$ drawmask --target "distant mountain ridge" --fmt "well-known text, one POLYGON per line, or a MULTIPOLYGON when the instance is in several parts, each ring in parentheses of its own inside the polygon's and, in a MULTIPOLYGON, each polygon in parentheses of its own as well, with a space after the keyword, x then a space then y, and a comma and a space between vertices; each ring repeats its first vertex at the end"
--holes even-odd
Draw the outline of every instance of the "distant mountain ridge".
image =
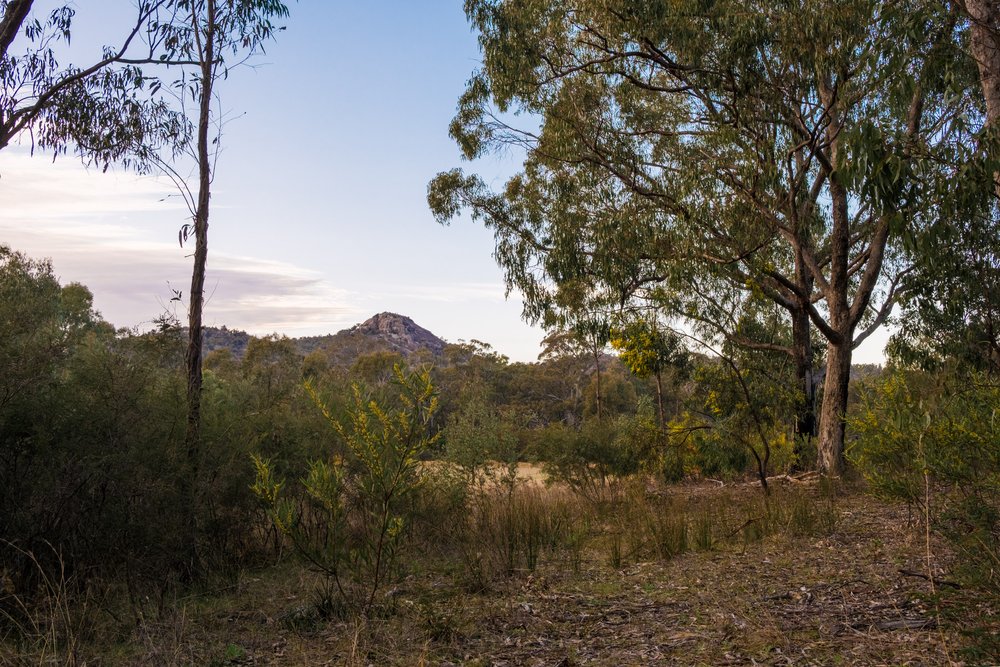
MULTIPOLYGON (((378 351, 394 352, 409 357, 420 354, 441 355, 447 343, 406 316, 389 312, 381 312, 363 322, 333 334, 292 338, 298 352, 304 356, 316 350, 326 351, 331 363, 349 365, 360 356, 378 351)), ((244 331, 231 329, 224 326, 204 328, 204 353, 220 349, 228 349, 238 358, 242 358, 252 336, 244 331)))

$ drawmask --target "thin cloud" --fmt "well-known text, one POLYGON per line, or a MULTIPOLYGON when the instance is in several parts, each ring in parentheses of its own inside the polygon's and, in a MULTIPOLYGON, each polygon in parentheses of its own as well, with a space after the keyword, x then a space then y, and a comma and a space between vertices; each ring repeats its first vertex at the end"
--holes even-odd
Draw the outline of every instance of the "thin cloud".
MULTIPOLYGON (((185 214, 181 202, 166 197, 170 188, 152 178, 88 172, 72 161, 51 162, 6 150, 0 161, 0 241, 33 257, 49 257, 62 282, 82 282, 95 294, 95 305, 108 320, 120 326, 137 326, 173 309, 183 317, 190 280, 190 250, 161 240, 165 221, 175 222, 185 214), (181 293, 181 302, 170 301, 177 290, 181 293)), ((252 333, 264 334, 276 331, 296 335, 334 331, 354 323, 362 313, 353 294, 330 286, 319 274, 285 263, 212 251, 206 278, 206 323, 244 329, 252 333)))

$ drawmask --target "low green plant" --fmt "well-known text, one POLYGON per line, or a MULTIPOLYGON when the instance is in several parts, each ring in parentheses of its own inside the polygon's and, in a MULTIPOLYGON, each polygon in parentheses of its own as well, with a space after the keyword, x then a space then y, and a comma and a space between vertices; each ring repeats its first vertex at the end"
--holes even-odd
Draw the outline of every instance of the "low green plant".
POLYGON ((652 542, 656 555, 663 560, 669 560, 688 551, 688 525, 686 513, 666 513, 652 519, 649 524, 649 530, 652 538, 652 542))
POLYGON ((588 541, 590 534, 590 523, 588 517, 583 517, 579 520, 568 524, 563 533, 564 535, 563 547, 568 557, 568 561, 570 566, 574 572, 579 572, 583 562, 584 548, 588 541))
POLYGON ((437 437, 429 434, 429 427, 439 402, 426 370, 405 374, 398 365, 394 370, 394 384, 398 392, 397 406, 387 409, 374 400, 366 400, 360 387, 354 386, 354 402, 345 424, 335 420, 317 398, 318 405, 346 445, 347 456, 312 462, 300 485, 304 492, 297 503, 284 493, 285 482, 274 477, 269 460, 253 456, 257 476, 251 490, 264 504, 276 527, 290 539, 296 550, 333 583, 339 599, 349 610, 371 615, 378 591, 394 576, 412 508, 412 498, 421 481, 419 474, 420 457, 432 447, 437 437))
POLYGON ((621 507, 623 514, 620 519, 630 554, 646 553, 663 560, 669 560, 689 550, 689 519, 687 507, 683 504, 672 499, 650 498, 640 489, 632 489, 621 507))
POLYGON ((812 495, 805 492, 800 492, 785 495, 782 499, 783 505, 787 508, 784 520, 787 534, 796 537, 813 537, 831 534, 836 529, 838 516, 832 498, 812 495))
POLYGON ((895 372, 875 382, 861 392, 860 407, 848 423, 858 437, 848 453, 877 493, 919 505, 931 519, 933 526, 962 552, 962 569, 969 579, 1000 593, 1000 478, 1000 387, 983 375, 962 376, 945 372, 937 374, 895 372))
POLYGON ((226 665, 237 664, 241 664, 245 659, 247 654, 245 649, 237 644, 229 643, 222 650, 220 656, 210 661, 210 667, 222 667, 226 665))

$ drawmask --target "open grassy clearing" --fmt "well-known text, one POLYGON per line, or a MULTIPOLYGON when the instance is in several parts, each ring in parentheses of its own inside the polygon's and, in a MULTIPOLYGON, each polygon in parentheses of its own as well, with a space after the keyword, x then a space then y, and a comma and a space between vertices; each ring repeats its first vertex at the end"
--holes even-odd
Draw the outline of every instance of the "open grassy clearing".
MULTIPOLYGON (((352 665, 468 664, 473 665, 694 665, 813 664, 918 665, 959 663, 968 640, 961 631, 971 620, 997 628, 996 606, 970 598, 963 589, 935 598, 930 581, 899 572, 928 572, 926 543, 917 517, 904 506, 887 504, 857 492, 828 494, 813 484, 785 484, 774 490, 783 512, 765 520, 760 492, 751 485, 720 488, 714 485, 676 486, 644 503, 630 493, 598 510, 571 498, 563 489, 524 488, 538 502, 591 513, 585 538, 543 549, 535 568, 483 579, 470 576, 469 560, 443 550, 434 555, 432 538, 422 545, 402 583, 384 594, 379 616, 369 620, 322 620, 315 613, 317 578, 294 561, 242 576, 236 582, 205 594, 153 603, 133 621, 118 622, 96 603, 88 612, 89 622, 78 629, 77 664, 352 665), (647 521, 656 508, 686 518, 684 533, 659 532, 647 521)), ((49 663, 43 642, 2 653, 3 663, 31 665, 72 662, 73 656, 54 650, 49 663)), ((932 541, 930 567, 936 577, 947 580, 951 565, 946 547, 932 541)))

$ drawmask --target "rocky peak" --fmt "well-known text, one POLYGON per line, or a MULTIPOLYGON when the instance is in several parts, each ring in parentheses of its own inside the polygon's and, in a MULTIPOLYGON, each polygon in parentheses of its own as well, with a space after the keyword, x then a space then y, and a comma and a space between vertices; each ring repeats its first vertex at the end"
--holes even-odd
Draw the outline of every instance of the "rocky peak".
POLYGON ((394 313, 382 312, 353 327, 348 331, 383 340, 393 348, 402 351, 414 351, 421 348, 429 350, 436 354, 442 353, 445 342, 426 329, 421 327, 408 317, 394 313))

